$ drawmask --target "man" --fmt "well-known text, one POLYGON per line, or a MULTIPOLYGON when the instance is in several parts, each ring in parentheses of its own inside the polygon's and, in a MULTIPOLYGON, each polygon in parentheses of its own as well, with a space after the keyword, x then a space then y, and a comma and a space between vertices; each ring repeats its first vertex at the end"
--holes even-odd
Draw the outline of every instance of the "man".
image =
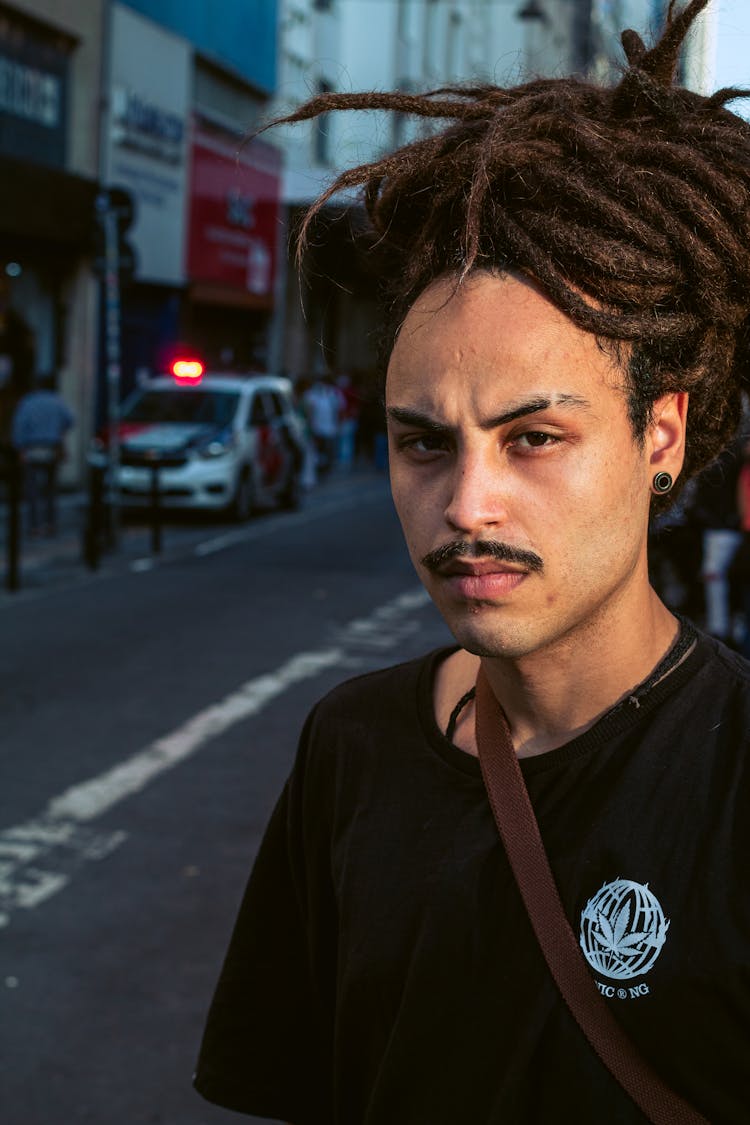
POLYGON ((333 469, 336 458, 336 449, 343 398, 339 390, 334 386, 330 377, 316 379, 303 396, 303 402, 317 454, 317 462, 316 467, 319 474, 324 476, 333 469))
POLYGON ((36 387, 22 397, 14 414, 12 424, 12 444, 20 459, 23 472, 24 490, 28 508, 29 531, 32 536, 43 534, 54 535, 57 527, 57 508, 56 501, 58 468, 64 457, 65 438, 74 421, 73 414, 56 390, 54 374, 46 373, 37 377, 36 387))
POLYGON ((716 456, 739 422, 740 383, 748 368, 746 327, 750 310, 750 128, 723 108, 724 97, 703 99, 671 84, 680 42, 707 0, 691 0, 649 53, 632 31, 623 38, 631 66, 613 91, 567 79, 426 95, 342 95, 314 99, 296 118, 346 106, 404 109, 458 123, 337 182, 365 184, 367 206, 390 282, 390 342, 385 390, 393 495, 414 565, 455 636, 458 646, 344 684, 315 708, 303 731, 298 757, 262 843, 209 1016, 195 1084, 205 1096, 235 1110, 304 1125, 472 1125, 639 1122, 647 1119, 595 1053, 561 997, 536 939, 494 822, 477 757, 475 685, 480 671, 502 711, 586 978, 636 1051, 674 1092, 711 1122, 744 1123, 750 1043, 750 908, 743 863, 750 839, 747 664, 670 613, 648 584, 646 548, 649 517, 676 483, 716 456))

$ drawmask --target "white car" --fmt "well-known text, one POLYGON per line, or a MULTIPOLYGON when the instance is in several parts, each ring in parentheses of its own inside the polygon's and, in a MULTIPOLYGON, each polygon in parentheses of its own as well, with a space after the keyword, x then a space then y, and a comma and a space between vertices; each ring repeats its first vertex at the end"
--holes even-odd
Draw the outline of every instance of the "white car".
POLYGON ((303 428, 293 406, 291 382, 284 378, 268 375, 203 374, 196 364, 176 364, 173 376, 158 376, 138 388, 123 404, 118 429, 120 449, 118 483, 121 504, 126 508, 150 504, 154 466, 158 466, 159 503, 168 508, 228 510, 238 519, 246 520, 256 508, 272 505, 294 508, 299 502, 304 449, 303 428))

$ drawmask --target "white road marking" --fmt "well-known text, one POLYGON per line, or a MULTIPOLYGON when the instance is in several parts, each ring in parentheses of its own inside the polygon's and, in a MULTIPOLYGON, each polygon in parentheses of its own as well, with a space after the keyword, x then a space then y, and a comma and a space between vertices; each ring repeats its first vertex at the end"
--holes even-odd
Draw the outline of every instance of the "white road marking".
POLYGON ((74 871, 85 861, 103 859, 126 839, 126 832, 97 833, 72 821, 53 821, 43 815, 33 820, 5 830, 0 835, 0 855, 15 854, 16 863, 0 861, 0 927, 7 925, 15 909, 36 907, 67 886, 74 871), (17 850, 19 840, 37 840, 37 846, 27 845, 28 849, 23 856, 17 850), (44 862, 44 867, 39 866, 40 861, 44 862))
POLYGON ((26 881, 17 885, 16 894, 18 905, 27 908, 35 907, 60 890, 70 881, 68 876, 58 872, 50 872, 28 868, 26 881))
POLYGON ((53 820, 71 819, 78 822, 86 822, 98 817, 125 798, 140 790, 162 773, 188 757, 210 740, 217 737, 237 723, 258 713, 272 700, 299 681, 316 676, 323 670, 340 663, 342 653, 339 648, 298 654, 274 672, 251 680, 220 702, 201 711, 182 726, 106 772, 84 783, 73 787, 51 801, 45 814, 53 820))
POLYGON ((430 599, 422 588, 406 592, 376 609, 367 618, 357 618, 335 632, 331 647, 296 654, 271 673, 252 678, 228 696, 191 717, 184 724, 103 773, 71 787, 51 800, 41 814, 26 822, 0 831, 0 927, 8 925, 14 910, 35 908, 68 885, 77 868, 84 862, 104 858, 126 839, 124 831, 98 832, 89 825, 124 799, 136 794, 157 777, 182 762, 237 723, 255 715, 295 684, 335 667, 349 668, 357 659, 357 653, 394 647, 419 624, 408 618, 426 605, 430 599))

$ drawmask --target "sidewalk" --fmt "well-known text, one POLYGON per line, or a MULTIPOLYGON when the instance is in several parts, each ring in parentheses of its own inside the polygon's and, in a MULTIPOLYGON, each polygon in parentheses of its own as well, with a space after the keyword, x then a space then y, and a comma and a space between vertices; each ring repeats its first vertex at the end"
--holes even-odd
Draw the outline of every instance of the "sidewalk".
MULTIPOLYGON (((87 495, 83 492, 63 493, 58 499, 58 531, 53 537, 30 537, 26 530, 23 507, 21 513, 21 538, 18 564, 20 585, 17 591, 8 590, 8 505, 0 500, 0 599, 15 599, 24 594, 45 587, 63 585, 84 580, 150 552, 150 530, 145 523, 122 525, 117 551, 102 550, 97 571, 87 567, 84 558, 84 531, 87 513, 87 495)), ((168 536, 176 530, 166 520, 163 537, 166 545, 168 536)))
MULTIPOLYGON (((58 500, 58 515, 59 527, 56 536, 49 538, 30 538, 24 527, 24 514, 22 509, 21 516, 21 550, 24 567, 34 568, 51 558, 68 556, 74 543, 80 549, 82 521, 84 517, 86 498, 83 492, 63 493, 58 500)), ((2 551, 3 565, 7 562, 8 517, 8 506, 4 500, 0 498, 0 547, 2 551)))

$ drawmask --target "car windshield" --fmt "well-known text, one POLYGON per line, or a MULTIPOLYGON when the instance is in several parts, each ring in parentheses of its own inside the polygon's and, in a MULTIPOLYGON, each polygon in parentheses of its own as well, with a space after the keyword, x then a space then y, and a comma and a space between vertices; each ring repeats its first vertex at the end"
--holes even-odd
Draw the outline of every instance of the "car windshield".
POLYGON ((150 423, 179 423, 204 424, 223 428, 232 421, 239 399, 239 394, 225 391, 189 389, 146 390, 139 392, 125 403, 122 412, 122 421, 150 423))

